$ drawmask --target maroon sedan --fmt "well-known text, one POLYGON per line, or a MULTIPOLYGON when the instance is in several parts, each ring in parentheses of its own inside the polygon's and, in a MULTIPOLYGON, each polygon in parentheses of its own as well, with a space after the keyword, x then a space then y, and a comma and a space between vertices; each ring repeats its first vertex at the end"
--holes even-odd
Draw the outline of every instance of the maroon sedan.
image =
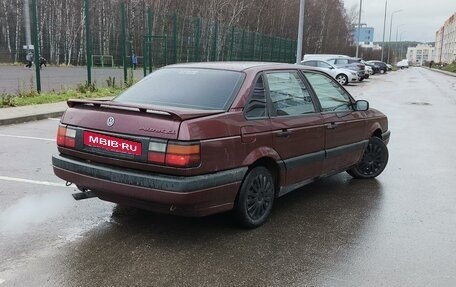
POLYGON ((52 161, 55 174, 62 179, 75 184, 82 192, 72 195, 77 199, 96 196, 103 200, 165 213, 192 216, 202 216, 231 210, 243 226, 258 227, 267 220, 275 199, 316 179, 344 171, 356 178, 373 178, 383 172, 388 160, 387 144, 390 136, 386 115, 369 107, 368 102, 361 100, 355 101, 348 92, 327 74, 298 65, 273 63, 222 62, 171 65, 155 71, 111 101, 70 100, 58 130, 57 141, 59 154, 53 156, 52 161))

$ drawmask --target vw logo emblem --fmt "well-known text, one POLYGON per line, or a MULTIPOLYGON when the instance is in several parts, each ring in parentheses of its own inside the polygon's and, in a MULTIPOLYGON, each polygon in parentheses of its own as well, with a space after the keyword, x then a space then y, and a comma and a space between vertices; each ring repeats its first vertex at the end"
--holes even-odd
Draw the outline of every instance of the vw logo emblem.
POLYGON ((107 122, 107 126, 111 127, 112 126, 114 125, 115 121, 114 117, 110 116, 112 117, 108 117, 107 122))

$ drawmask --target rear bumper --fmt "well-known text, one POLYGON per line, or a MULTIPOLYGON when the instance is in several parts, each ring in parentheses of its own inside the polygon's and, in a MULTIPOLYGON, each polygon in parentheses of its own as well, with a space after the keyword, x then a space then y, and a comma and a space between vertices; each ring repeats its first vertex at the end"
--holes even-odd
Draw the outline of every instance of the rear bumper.
POLYGON ((247 171, 246 167, 202 175, 186 177, 164 175, 114 167, 95 163, 90 163, 73 158, 60 155, 53 155, 52 160, 54 173, 62 179, 74 183, 81 189, 89 189, 101 199, 126 205, 152 210, 157 212, 191 216, 202 216, 232 209, 239 187, 244 176, 247 171))

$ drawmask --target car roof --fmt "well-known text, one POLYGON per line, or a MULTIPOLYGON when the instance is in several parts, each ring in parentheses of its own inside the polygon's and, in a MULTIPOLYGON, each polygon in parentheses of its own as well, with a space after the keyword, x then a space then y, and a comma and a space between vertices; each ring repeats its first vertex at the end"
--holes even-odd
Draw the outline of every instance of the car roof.
POLYGON ((241 61, 237 62, 208 62, 190 63, 186 63, 170 65, 163 68, 193 68, 214 69, 236 71, 257 70, 280 69, 294 69, 298 68, 301 69, 301 66, 297 66, 296 64, 278 63, 272 62, 244 62, 241 61))

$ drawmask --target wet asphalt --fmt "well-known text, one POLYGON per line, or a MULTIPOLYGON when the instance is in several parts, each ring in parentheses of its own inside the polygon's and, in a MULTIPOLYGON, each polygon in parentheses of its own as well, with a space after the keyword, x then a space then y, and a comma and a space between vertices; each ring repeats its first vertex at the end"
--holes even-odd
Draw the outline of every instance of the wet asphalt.
POLYGON ((270 220, 263 226, 254 230, 244 230, 233 223, 229 213, 202 218, 188 218, 159 215, 94 199, 75 201, 71 197, 74 187, 68 187, 53 175, 50 158, 57 151, 54 142, 58 118, 0 127, 0 287, 9 286, 456 286, 456 144, 456 78, 420 68, 411 69, 375 76, 361 83, 346 87, 357 99, 365 99, 389 116, 391 133, 389 164, 381 176, 372 180, 354 180, 345 172, 313 183, 277 200, 270 220))

